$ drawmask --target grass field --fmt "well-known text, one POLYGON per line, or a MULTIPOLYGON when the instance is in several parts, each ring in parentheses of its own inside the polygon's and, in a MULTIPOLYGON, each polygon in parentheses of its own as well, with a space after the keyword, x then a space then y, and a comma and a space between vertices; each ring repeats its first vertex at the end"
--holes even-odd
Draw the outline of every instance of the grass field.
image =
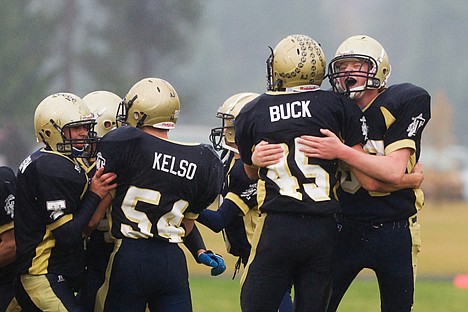
MULTIPOLYGON (((226 278, 195 277, 190 280, 193 302, 193 308, 194 312, 214 312, 218 311, 229 312, 240 312, 239 297, 239 279, 233 280, 226 278)), ((468 289, 456 289, 450 281, 435 281, 423 280, 417 282, 416 291, 416 301, 413 312, 464 312, 468 311, 468 289)), ((376 281, 360 278, 354 282, 343 299, 338 310, 340 312, 374 312, 379 311, 380 303, 376 281)))
MULTIPOLYGON (((418 216, 421 224, 422 246, 418 264, 418 279, 416 285, 416 302, 414 312, 455 312, 468 311, 468 289, 456 288, 453 284, 453 278, 458 274, 468 274, 468 228, 466 224, 468 219, 468 203, 442 203, 428 202, 418 216)), ((228 268, 222 276, 216 277, 209 277, 209 269, 197 264, 189 254, 187 256, 191 278, 192 295, 195 312, 200 311, 206 312, 217 311, 240 311, 239 304, 239 276, 234 280, 230 280, 236 259, 226 252, 221 234, 215 234, 200 225, 200 229, 205 239, 207 247, 223 255, 226 261, 228 268)), ((364 271, 352 285, 342 302, 339 312, 354 312, 379 311, 378 287, 372 272, 364 271)))

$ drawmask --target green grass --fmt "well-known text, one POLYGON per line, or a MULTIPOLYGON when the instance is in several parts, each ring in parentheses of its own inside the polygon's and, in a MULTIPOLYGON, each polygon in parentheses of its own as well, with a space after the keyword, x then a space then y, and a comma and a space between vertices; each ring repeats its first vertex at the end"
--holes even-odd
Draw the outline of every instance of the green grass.
MULTIPOLYGON (((452 281, 454 276, 458 274, 468 274, 468 245, 466 241, 468 234, 468 203, 441 202, 432 202, 428 201, 419 215, 419 221, 421 225, 422 247, 418 262, 418 279, 416 285, 416 297, 414 312, 463 312, 468 311, 468 289, 459 289, 454 287, 452 281)), ((239 282, 241 271, 235 280, 230 280, 237 258, 227 254, 221 234, 215 234, 203 226, 199 225, 207 247, 224 256, 228 268, 222 276, 216 277, 209 277, 209 269, 202 265, 196 264, 191 255, 187 254, 189 269, 192 275, 191 284, 194 312, 208 312, 215 311, 240 312, 239 295, 239 282)), ((367 271, 358 277, 346 294, 339 309, 340 312, 354 312, 379 311, 380 302, 377 285, 374 274, 367 271)))
MULTIPOLYGON (((194 312, 213 312, 217 311, 230 312, 240 312, 239 295, 239 279, 234 280, 224 277, 206 277, 194 276, 190 280, 194 312)), ((459 289, 453 286, 452 281, 440 281, 423 279, 418 281, 416 285, 416 300, 413 312, 464 312, 468 311, 468 289, 459 289)), ((375 279, 361 278, 354 281, 344 298, 338 310, 340 312, 374 312, 380 310, 380 303, 377 284, 375 279)))

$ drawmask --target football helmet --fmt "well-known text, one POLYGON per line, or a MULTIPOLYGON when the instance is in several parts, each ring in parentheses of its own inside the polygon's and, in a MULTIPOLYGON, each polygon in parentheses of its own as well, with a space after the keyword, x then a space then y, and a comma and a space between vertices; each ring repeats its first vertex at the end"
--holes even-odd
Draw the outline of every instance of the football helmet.
POLYGON ((83 97, 83 100, 89 108, 93 114, 96 121, 95 130, 98 136, 101 137, 116 127, 116 121, 115 121, 118 108, 122 100, 119 96, 113 93, 108 91, 103 91, 101 90, 92 92, 83 97))
POLYGON ((117 114, 117 125, 126 124, 139 128, 145 126, 149 126, 161 129, 173 129, 179 116, 180 108, 180 101, 177 93, 170 83, 162 79, 156 78, 146 78, 139 81, 133 85, 119 106, 117 114))
POLYGON ((323 51, 318 43, 308 36, 304 35, 289 35, 278 43, 267 60, 267 89, 270 91, 283 91, 289 88, 304 85, 315 85, 320 86, 324 78, 326 66, 326 60, 323 51))
POLYGON ((384 88, 387 84, 387 80, 391 71, 391 66, 386 52, 382 45, 376 40, 366 35, 351 36, 343 42, 338 48, 335 54, 329 65, 328 71, 330 83, 334 91, 345 94, 353 98, 358 93, 368 89, 379 89, 384 88), (360 67, 355 69, 340 69, 341 64, 346 61, 355 61, 361 63, 360 67), (357 82, 356 77, 366 78, 364 84, 356 86, 357 82))
POLYGON ((234 152, 239 153, 237 149, 228 144, 235 144, 235 139, 234 122, 241 109, 248 103, 260 95, 256 93, 245 92, 233 95, 226 100, 218 110, 216 116, 217 117, 222 119, 222 127, 217 127, 212 129, 209 138, 215 150, 219 151, 223 149, 223 148, 234 152))
POLYGON ((56 93, 47 97, 39 103, 35 111, 34 120, 35 131, 38 142, 41 141, 52 150, 70 156, 88 158, 94 156, 94 149, 89 147, 96 143, 96 134, 94 131, 95 119, 86 104, 76 95, 69 93, 56 93), (87 137, 71 138, 70 128, 85 127, 88 131, 87 137))

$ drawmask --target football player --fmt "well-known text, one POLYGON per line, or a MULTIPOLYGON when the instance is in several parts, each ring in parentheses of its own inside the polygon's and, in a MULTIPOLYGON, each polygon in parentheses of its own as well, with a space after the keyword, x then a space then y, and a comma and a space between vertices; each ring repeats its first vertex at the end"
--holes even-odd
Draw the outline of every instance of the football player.
POLYGON ((316 41, 305 35, 290 35, 280 41, 272 52, 267 62, 269 90, 250 102, 241 110, 235 121, 235 135, 241 158, 250 177, 259 176, 257 195, 259 208, 262 213, 255 229, 250 256, 241 281, 241 306, 243 311, 276 311, 289 286, 294 282, 295 296, 295 311, 323 311, 327 308, 331 287, 331 267, 336 235, 336 226, 334 215, 340 208, 332 190, 336 182, 337 163, 333 160, 320 160, 306 157, 299 149, 298 139, 303 135, 320 135, 320 128, 329 127, 350 146, 364 144, 362 113, 350 99, 338 94, 319 89, 325 75, 326 62, 322 49, 316 41), (251 158, 254 146, 263 140, 272 143, 279 143, 284 151, 280 162, 267 168, 253 169, 251 158))
MULTIPOLYGON (((223 176, 221 160, 211 146, 204 144, 187 144, 168 140, 168 131, 174 128, 179 115, 180 103, 176 90, 167 81, 156 78, 145 78, 135 84, 129 91, 120 105, 117 120, 118 128, 110 132, 98 143, 97 167, 116 173, 118 186, 113 199, 110 220, 112 236, 116 239, 114 251, 111 255, 104 285, 99 289, 95 307, 97 311, 145 311, 146 305, 152 311, 191 311, 192 307, 185 256, 178 244, 183 242, 183 238, 189 234, 199 213, 214 201, 221 189, 223 176)), ((220 257, 212 253, 204 253, 202 257, 218 263, 220 257)))
MULTIPOLYGON (((236 264, 233 279, 240 268, 241 262, 245 267, 250 254, 251 242, 257 219, 260 214, 257 203, 257 179, 251 179, 247 176, 235 142, 234 122, 240 110, 249 102, 258 96, 258 93, 244 92, 230 96, 218 110, 216 116, 222 119, 222 126, 211 129, 210 140, 216 150, 222 152, 221 156, 224 166, 224 172, 225 176, 222 193, 222 202, 216 211, 207 209, 202 211, 197 220, 217 233, 222 231, 227 250, 231 254, 240 258, 236 264)), ((292 303, 290 294, 288 290, 281 303, 280 312, 292 311, 292 303)))
MULTIPOLYGON (((341 183, 338 192, 343 212, 338 217, 341 229, 338 239, 337 256, 334 272, 333 291, 328 311, 336 311, 340 301, 350 284, 364 267, 375 271, 379 284, 382 311, 408 311, 412 310, 417 256, 420 246, 420 226, 415 215, 423 203, 423 195, 419 187, 423 179, 422 167, 417 163, 420 153, 420 143, 422 132, 430 118, 430 95, 423 89, 408 83, 387 87, 387 79, 391 69, 387 53, 378 41, 366 35, 349 37, 341 44, 329 66, 330 82, 335 92, 347 95, 363 110, 368 126, 367 132, 368 140, 364 148, 365 154, 360 149, 354 151, 341 144, 338 139, 327 130, 323 130, 324 138, 304 137, 299 141, 308 147, 300 148, 307 156, 327 159, 336 158, 343 160, 340 164, 341 183)), ((276 146, 258 146, 253 156, 254 162, 260 166, 270 165, 280 154, 274 151, 276 146)))
POLYGON ((416 215, 423 205, 423 194, 418 185, 391 192, 367 185, 361 185, 355 177, 363 172, 399 189, 405 173, 411 172, 419 160, 422 133, 431 117, 430 108, 430 95, 422 88, 409 83, 405 83, 387 86, 387 80, 391 70, 389 59, 382 45, 376 40, 366 35, 358 35, 346 39, 338 48, 335 55, 329 66, 330 83, 336 92, 348 95, 362 109, 368 125, 368 141, 364 147, 365 153, 342 146, 338 139, 326 130, 322 132, 326 138, 308 138, 312 148, 307 150, 306 156, 323 158, 338 158, 349 166, 341 169, 341 185, 339 195, 342 206, 342 230, 339 235, 337 259, 334 282, 334 289, 330 304, 329 311, 335 311, 346 290, 359 272, 364 268, 369 268, 376 273, 379 285, 382 311, 412 311, 417 258, 420 246, 420 227, 416 215), (351 173, 349 167, 355 169, 351 173))
POLYGON ((27 157, 18 168, 15 219, 15 234, 17 249, 17 264, 20 275, 15 279, 15 296, 22 308, 27 311, 78 311, 80 308, 75 297, 84 268, 84 254, 82 234, 100 201, 116 186, 113 182, 116 174, 110 173, 104 174, 102 169, 97 171, 89 183, 87 174, 76 161, 76 157, 91 157, 92 153, 88 147, 95 143, 95 137, 93 129, 95 122, 89 109, 78 96, 70 93, 57 93, 47 97, 37 105, 34 118, 36 136, 45 146, 27 157))
MULTIPOLYGON (((84 311, 93 311, 95 303, 96 294, 103 281, 109 257, 113 249, 113 240, 110 234, 108 222, 105 213, 111 202, 110 194, 106 200, 101 201, 101 206, 97 209, 88 225, 86 232, 85 244, 86 256, 86 267, 84 275, 83 282, 78 295, 79 301, 84 311)), ((96 124, 94 129, 99 139, 100 138, 116 127, 116 123, 115 119, 121 99, 117 94, 108 91, 98 90, 89 93, 82 98, 84 102, 89 108, 96 120, 96 124)), ((84 171, 85 169, 90 176, 95 172, 95 158, 80 158, 84 171)))
POLYGON ((15 203, 16 177, 12 169, 5 166, 0 166, 0 203, 2 207, 0 210, 0 311, 5 311, 9 305, 9 309, 13 309, 14 302, 12 302, 14 297, 13 282, 15 269, 16 249, 14 233, 14 222, 13 222, 15 203))

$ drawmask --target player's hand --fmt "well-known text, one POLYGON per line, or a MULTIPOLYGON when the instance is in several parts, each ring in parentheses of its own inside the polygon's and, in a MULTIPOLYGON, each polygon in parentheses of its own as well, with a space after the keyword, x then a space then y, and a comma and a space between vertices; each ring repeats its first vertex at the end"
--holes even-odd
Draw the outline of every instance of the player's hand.
POLYGON ((256 145, 253 152, 251 159, 253 164, 257 167, 268 167, 266 166, 277 164, 284 155, 284 151, 280 144, 271 144, 265 141, 262 141, 256 145))
POLYGON ((299 146, 299 151, 303 152, 305 156, 310 157, 324 159, 334 159, 339 158, 340 152, 342 149, 346 147, 341 141, 334 133, 327 129, 320 129, 321 133, 325 136, 321 137, 306 135, 296 138, 296 142, 299 146))
POLYGON ((211 251, 208 250, 203 252, 198 255, 198 260, 202 263, 208 266, 212 267, 211 272, 211 276, 216 276, 222 274, 226 269, 225 261, 224 260, 221 255, 216 254, 211 251))
POLYGON ((109 191, 117 187, 117 183, 112 183, 115 179, 116 178, 116 174, 111 172, 107 173, 103 173, 104 169, 104 167, 102 167, 97 170, 92 179, 90 185, 90 191, 94 192, 96 194, 102 199, 107 195, 109 191))
POLYGON ((417 162, 412 171, 410 174, 417 178, 415 187, 413 188, 420 188, 424 178, 423 166, 421 162, 417 162))

